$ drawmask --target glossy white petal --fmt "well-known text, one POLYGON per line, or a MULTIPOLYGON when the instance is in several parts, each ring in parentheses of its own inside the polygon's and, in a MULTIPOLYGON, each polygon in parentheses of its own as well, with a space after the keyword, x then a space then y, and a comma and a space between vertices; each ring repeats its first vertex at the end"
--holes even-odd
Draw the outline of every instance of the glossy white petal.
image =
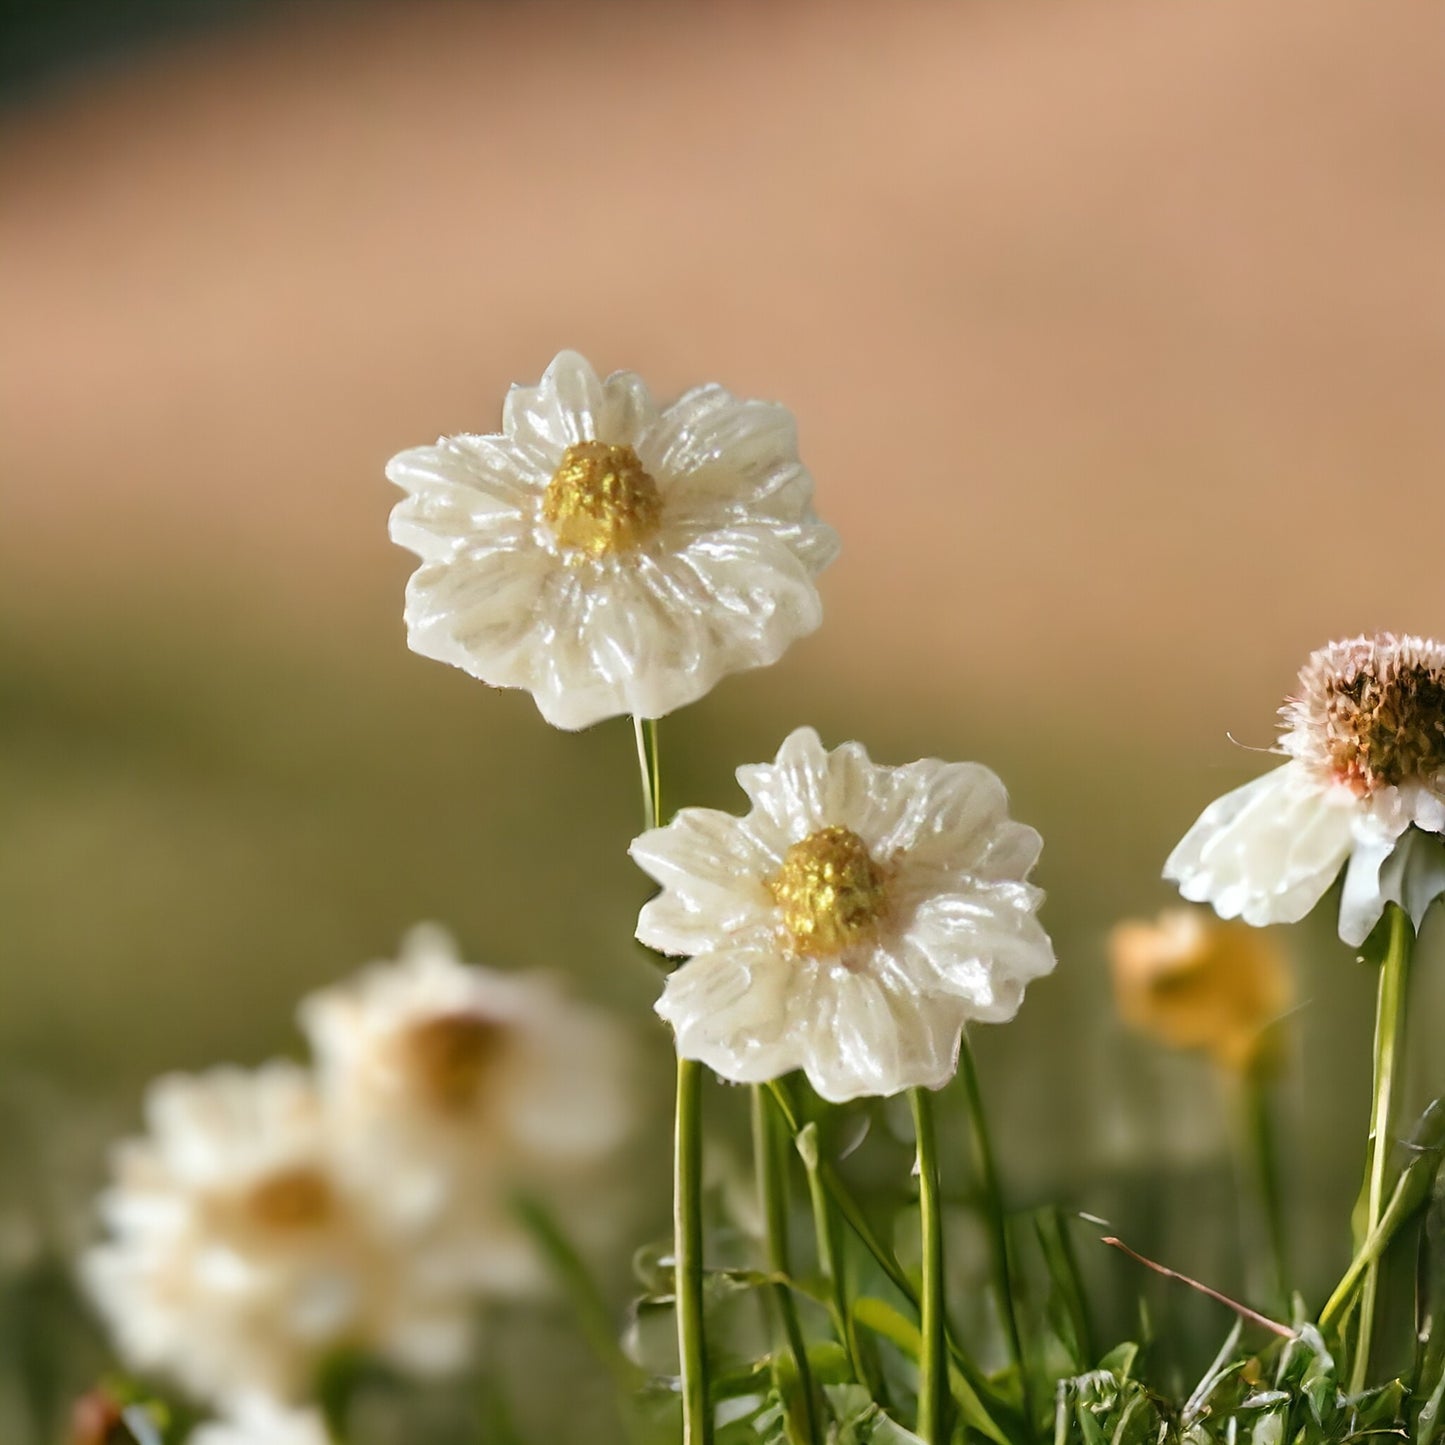
POLYGON ((792 418, 779 406, 735 399, 720 387, 698 388, 661 413, 631 372, 600 378, 582 357, 563 352, 535 387, 514 387, 506 401, 501 435, 456 437, 400 453, 388 466, 388 476, 409 494, 392 512, 391 536, 423 560, 407 591, 406 623, 412 648, 497 686, 526 688, 552 724, 573 730, 620 713, 656 718, 696 700, 730 673, 770 664, 822 620, 815 576, 837 553, 837 537, 811 511, 811 480, 798 459, 792 418), (545 490, 568 448, 585 440, 632 448, 652 478, 661 504, 656 532, 625 551, 598 556, 561 544, 544 515, 545 490))
POLYGON ((1445 894, 1445 838, 1413 828, 1399 838, 1380 837, 1356 845, 1346 872, 1340 912, 1340 938, 1352 946, 1359 947, 1379 921, 1387 904, 1393 902, 1403 908, 1418 931, 1430 906, 1445 894))
POLYGON ((745 818, 692 808, 633 842, 631 855, 663 888, 639 915, 638 939, 665 952, 693 956, 668 978, 656 1011, 674 1027, 678 1051, 736 1082, 758 1082, 801 1068, 820 1095, 834 1101, 942 1085, 955 1071, 961 1031, 968 1021, 1003 1021, 1016 1013, 1027 982, 1053 969, 1053 950, 1035 915, 1043 894, 1025 880, 1038 854, 1038 834, 1008 819, 1003 786, 986 767, 926 760, 900 768, 879 766, 854 742, 827 752, 813 729, 800 728, 786 739, 772 763, 738 769, 738 779, 754 806, 745 818), (885 898, 875 934, 822 957, 797 947, 772 890, 789 849, 825 829, 846 829, 864 845, 880 873, 885 898))
POLYGON ((1292 761, 1215 800, 1204 812, 1166 861, 1165 877, 1177 882, 1185 899, 1212 904, 1221 918, 1241 917, 1251 925, 1294 922, 1304 917, 1327 891, 1350 852, 1358 809, 1350 790, 1319 781, 1304 765, 1292 761))

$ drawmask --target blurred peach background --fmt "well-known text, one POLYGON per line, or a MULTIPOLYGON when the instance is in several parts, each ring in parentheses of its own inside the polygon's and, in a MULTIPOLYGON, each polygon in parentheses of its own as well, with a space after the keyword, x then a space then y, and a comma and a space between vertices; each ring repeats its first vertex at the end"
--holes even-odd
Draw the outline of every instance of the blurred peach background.
MULTIPOLYGON (((643 373, 663 396, 706 378, 790 405, 844 557, 824 579, 827 625, 772 673, 737 679, 665 730, 676 797, 733 804, 729 774, 802 720, 869 741, 878 757, 979 756, 1006 774, 1020 815, 1041 827, 1061 967, 1012 1028, 984 1040, 1016 1186, 1031 1199, 1101 1173, 1170 1164, 1195 1202, 1220 1184, 1188 1171, 1219 1152, 1218 1113, 1187 1066, 1121 1040, 1106 1003, 1100 937, 1117 913, 1165 902, 1158 864, 1199 806, 1261 765, 1226 739, 1268 746, 1275 707, 1310 648, 1356 630, 1445 631, 1438 546, 1445 537, 1445 110, 1437 11, 1348 0, 921 4, 413 4, 294 6, 57 76, 0 110, 0 916, 4 921, 0 1083, 79 1124, 82 1177, 150 1074, 283 1047, 297 994, 388 950, 415 917, 445 917, 479 958, 576 965, 585 990, 645 1017, 654 986, 626 940, 643 887, 620 852, 636 813, 627 730, 553 735, 530 705, 406 654, 399 601, 411 560, 386 541, 386 457, 446 431, 492 429, 508 381, 534 378, 561 346, 643 373)), ((1307 936, 1296 1150, 1313 1192, 1333 1207, 1354 1185, 1341 1129, 1363 1135, 1369 989, 1326 924, 1307 936)), ((1181 1266, 1206 1273, 1229 1249, 1185 1231, 1181 1266)), ((1343 1242, 1320 1233, 1322 1281, 1343 1242)), ((1425 1063, 1415 1091, 1445 1092, 1425 1063)))

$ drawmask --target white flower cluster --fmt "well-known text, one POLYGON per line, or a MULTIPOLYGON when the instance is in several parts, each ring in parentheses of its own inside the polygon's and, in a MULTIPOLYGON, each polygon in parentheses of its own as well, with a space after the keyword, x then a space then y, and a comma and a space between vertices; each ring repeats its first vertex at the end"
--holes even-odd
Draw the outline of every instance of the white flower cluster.
MULTIPOLYGON (((836 534, 816 518, 789 413, 706 384, 660 411, 635 373, 600 378, 580 355, 562 352, 535 387, 512 387, 499 435, 453 437, 393 457, 387 474, 409 494, 392 512, 391 537, 423 559, 407 589, 409 645, 496 685, 527 688, 550 723, 575 729, 619 713, 654 719, 700 697, 727 673, 770 664, 822 619, 814 578, 837 554, 836 534)), ((1043 895, 1027 881, 1041 844, 1034 831, 1008 820, 1003 784, 984 766, 924 760, 899 769, 874 765, 856 742, 827 754, 812 729, 797 730, 772 763, 738 770, 754 809, 744 818, 693 808, 633 843, 632 855, 665 889, 643 912, 636 936, 654 949, 692 959, 671 976, 656 1010, 674 1027, 679 1052, 733 1081, 758 1082, 800 1067, 823 1097, 838 1100, 943 1085, 954 1073, 965 1022, 1011 1019, 1029 981, 1053 968, 1052 946, 1034 917, 1043 895)))
POLYGON ((309 1395, 322 1362, 339 1350, 363 1350, 419 1373, 445 1372, 466 1360, 478 1297, 530 1293, 541 1285, 539 1263, 509 1206, 518 1189, 553 1197, 592 1178, 629 1131, 630 1101, 623 1045, 615 1026, 566 998, 554 980, 501 973, 461 963, 447 935, 426 926, 409 935, 401 957, 302 1002, 300 1020, 314 1052, 315 1069, 277 1060, 251 1072, 233 1068, 159 1080, 146 1097, 147 1134, 119 1145, 101 1209, 109 1237, 88 1252, 82 1271, 123 1355, 133 1367, 167 1373, 193 1394, 233 1412, 235 1422, 202 1439, 310 1440, 316 1429, 304 1422, 258 1435, 254 1420, 309 1395))

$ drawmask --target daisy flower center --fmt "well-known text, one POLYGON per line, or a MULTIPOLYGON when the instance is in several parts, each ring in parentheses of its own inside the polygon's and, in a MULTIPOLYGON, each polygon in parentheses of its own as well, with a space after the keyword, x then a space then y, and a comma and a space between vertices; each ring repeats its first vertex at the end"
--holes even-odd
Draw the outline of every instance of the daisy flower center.
POLYGON ((779 870, 766 885, 781 910, 783 923, 798 953, 814 957, 831 957, 854 945, 874 938, 887 911, 887 875, 871 856, 862 838, 846 827, 828 826, 789 847, 779 870))
POLYGON ((1282 713, 1294 728, 1295 750, 1323 765, 1333 776, 1363 793, 1416 780, 1435 785, 1445 771, 1445 647, 1433 642, 1387 635, 1335 644, 1315 654, 1301 674, 1301 695, 1287 704, 1282 713))
POLYGON ((318 1170, 305 1166, 298 1166, 275 1173, 256 1184, 244 1198, 244 1211, 250 1222, 272 1230, 286 1231, 310 1228, 325 1223, 333 1211, 334 1201, 332 1190, 327 1180, 318 1170))
POLYGON ((442 1112, 462 1111, 473 1102, 484 1075, 496 1058, 505 1036, 505 1027, 474 1014, 462 1012, 435 1016, 410 1027, 401 1037, 402 1063, 425 1099, 442 1112))
POLYGON ((662 506, 659 489, 631 446, 585 441, 570 446, 544 492, 542 513, 561 547, 597 558, 633 551, 651 539, 659 529, 662 506))

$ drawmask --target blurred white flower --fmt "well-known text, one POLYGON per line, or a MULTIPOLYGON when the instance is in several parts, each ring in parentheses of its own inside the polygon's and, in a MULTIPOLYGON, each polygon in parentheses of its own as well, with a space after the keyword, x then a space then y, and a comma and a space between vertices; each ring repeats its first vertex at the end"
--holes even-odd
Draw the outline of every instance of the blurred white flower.
MULTIPOLYGON (((335 1141, 370 1200, 403 1235, 425 1241, 433 1257, 474 1288, 494 1293, 532 1290, 539 1282, 539 1262, 511 1212, 514 1191, 536 1194, 558 1206, 600 1179, 632 1128, 633 1102, 624 1038, 615 1024, 574 1000, 549 976, 512 974, 462 963, 450 935, 431 924, 411 931, 396 962, 375 964, 352 979, 303 1000, 299 1018, 313 1049, 335 1141)), ((593 1223, 606 1211, 591 1209, 593 1223)))
POLYGON ((798 638, 818 628, 822 613, 813 578, 837 554, 837 536, 812 513, 812 480, 799 462, 793 418, 781 405, 737 399, 717 385, 700 386, 660 410, 636 374, 620 371, 601 381, 583 357, 563 351, 535 387, 514 386, 505 400, 501 435, 461 435, 400 453, 388 465, 387 476, 409 494, 391 513, 391 537, 423 560, 407 587, 406 618, 410 647, 498 686, 528 689, 549 723, 574 730, 622 713, 655 719, 701 697, 728 673, 771 664, 798 638))
POLYGON ((465 1354, 470 1323, 468 1302, 451 1282, 428 1279, 415 1262, 391 1249, 361 1197, 347 1187, 331 1158, 325 1121, 309 1073, 285 1061, 250 1072, 223 1067, 200 1076, 169 1076, 152 1085, 146 1100, 148 1135, 117 1146, 113 1182, 99 1203, 111 1238, 86 1252, 81 1270, 122 1354, 133 1367, 165 1371, 196 1396, 225 1402, 252 1391, 292 1399, 308 1391, 323 1357, 337 1348, 367 1348, 414 1369, 452 1368, 465 1354))
POLYGON ((205 1423, 194 1430, 188 1438, 188 1445, 332 1445, 331 1438, 320 1413, 314 1409, 292 1409, 259 1395, 239 1402, 227 1419, 205 1423))
POLYGON ((1423 638, 1385 633, 1331 644, 1313 653, 1299 676, 1299 692, 1280 709, 1285 731, 1277 748, 1289 761, 1210 804, 1169 857, 1164 872, 1189 900, 1209 903, 1224 918, 1241 917, 1253 926, 1299 921, 1315 906, 1348 859, 1339 923, 1340 938, 1358 947, 1392 900, 1406 909, 1417 927, 1430 904, 1445 888, 1445 711, 1445 646, 1423 638))
POLYGON ((691 956, 667 981, 656 1011, 675 1029, 678 1052, 737 1082, 759 1082, 801 1067, 821 1096, 834 1102, 945 1083, 954 1073, 964 1023, 1005 1021, 1016 1014, 1027 982, 1053 969, 1053 950, 1035 915, 1043 894, 1026 880, 1041 847, 1038 833, 1007 818, 1005 789, 983 765, 922 760, 899 768, 875 765, 857 742, 826 752, 812 728, 801 728, 784 741, 773 764, 739 768, 736 776, 754 806, 745 817, 692 807, 634 841, 631 855, 664 889, 639 915, 638 940, 667 954, 691 956))

